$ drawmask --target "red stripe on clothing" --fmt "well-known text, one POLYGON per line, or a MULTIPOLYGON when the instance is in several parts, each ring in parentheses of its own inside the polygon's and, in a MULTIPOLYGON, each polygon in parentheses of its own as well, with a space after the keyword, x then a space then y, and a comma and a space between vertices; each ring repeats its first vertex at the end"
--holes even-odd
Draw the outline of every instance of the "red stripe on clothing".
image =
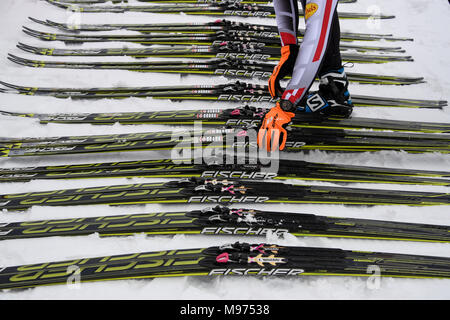
POLYGON ((281 40, 283 46, 290 44, 297 44, 297 40, 296 36, 290 33, 284 32, 280 32, 280 36, 281 40))
POLYGON ((317 49, 316 50, 313 60, 313 62, 318 61, 321 57, 325 42, 326 34, 327 34, 328 26, 330 19, 331 8, 332 6, 333 1, 331 0, 327 0, 327 1, 325 9, 324 17, 322 25, 321 33, 317 49))
POLYGON ((283 93, 282 98, 282 99, 286 99, 286 97, 289 95, 287 94, 291 94, 287 99, 288 100, 294 104, 296 103, 298 99, 302 96, 304 91, 305 91, 305 88, 299 88, 297 93, 294 95, 292 95, 293 91, 295 91, 295 89, 287 90, 283 93))

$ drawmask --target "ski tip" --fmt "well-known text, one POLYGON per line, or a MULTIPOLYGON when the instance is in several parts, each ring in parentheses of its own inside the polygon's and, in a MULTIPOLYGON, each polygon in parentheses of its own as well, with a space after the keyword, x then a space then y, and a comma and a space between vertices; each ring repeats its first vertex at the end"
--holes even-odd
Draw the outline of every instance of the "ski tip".
POLYGON ((377 18, 382 19, 394 19, 397 17, 394 15, 381 15, 377 18))
POLYGON ((8 53, 8 58, 13 59, 14 59, 20 63, 31 63, 40 62, 38 61, 29 59, 17 56, 10 53, 8 53))
POLYGON ((442 109, 446 106, 438 105, 423 105, 425 106, 420 106, 417 108, 422 109, 429 109, 444 110, 442 109))
POLYGON ((16 45, 17 48, 26 52, 37 54, 39 52, 36 52, 37 48, 20 42, 16 45))
POLYGON ((22 31, 25 33, 34 37, 41 37, 46 35, 50 35, 47 33, 45 33, 28 27, 24 26, 22 26, 22 31))
POLYGON ((34 32, 35 30, 30 28, 26 26, 22 26, 22 29, 30 32, 34 32))
POLYGON ((19 62, 8 54, 7 59, 15 63, 19 63, 19 62))
POLYGON ((0 115, 14 117, 32 117, 35 115, 32 113, 26 113, 10 112, 8 111, 0 110, 0 115))
POLYGON ((391 37, 385 38, 385 40, 390 41, 408 41, 412 42, 416 41, 412 38, 404 38, 394 37, 393 35, 389 36, 391 37))
POLYGON ((27 27, 23 26, 22 29, 22 31, 26 34, 30 36, 39 38, 39 32, 36 31, 27 27))
POLYGON ((0 85, 2 85, 8 88, 15 89, 19 88, 19 87, 14 85, 0 80, 0 85))
POLYGON ((18 48, 25 48, 32 47, 21 42, 18 42, 16 46, 18 48))
POLYGON ((31 17, 29 17, 27 18, 33 22, 43 25, 47 25, 46 21, 41 20, 31 17))
POLYGON ((6 111, 0 110, 0 115, 5 116, 13 116, 17 115, 15 113, 6 111))
POLYGON ((8 53, 7 58, 11 61, 15 62, 16 63, 20 63, 28 60, 29 59, 25 59, 17 56, 10 53, 8 53))

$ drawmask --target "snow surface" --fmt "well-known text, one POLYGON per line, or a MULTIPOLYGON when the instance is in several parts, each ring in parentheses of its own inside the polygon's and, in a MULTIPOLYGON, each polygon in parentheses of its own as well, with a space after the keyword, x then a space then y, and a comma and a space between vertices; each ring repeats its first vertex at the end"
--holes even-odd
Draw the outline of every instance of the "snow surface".
MULTIPOLYGON (((341 299, 450 299, 450 280, 430 280, 382 278, 380 289, 369 289, 365 279, 344 277, 264 278, 213 278, 186 277, 149 280, 133 280, 87 283, 76 289, 65 286, 54 286, 0 293, 0 299, 341 299)), ((402 45, 416 62, 401 62, 376 65, 355 65, 351 71, 425 77, 428 83, 403 87, 391 86, 351 85, 351 92, 358 94, 448 100, 450 87, 448 51, 449 47, 450 8, 446 0, 374 0, 368 1, 358 0, 357 4, 340 4, 340 11, 365 12, 377 7, 384 13, 396 15, 396 19, 380 21, 376 29, 364 20, 341 20, 341 29, 345 31, 375 33, 385 33, 414 38, 414 42, 391 43, 383 41, 375 43, 382 45, 402 45)), ((57 237, 32 240, 12 240, 0 242, 0 265, 6 266, 135 252, 210 246, 236 241, 275 242, 285 245, 298 245, 443 256, 450 257, 450 244, 443 244, 365 240, 285 237, 284 239, 186 235, 146 237, 142 235, 102 239, 95 235, 84 237, 57 237)), ((1 0, 0 5, 0 27, 2 31, 0 39, 0 80, 30 86, 86 87, 171 85, 201 83, 224 83, 227 79, 218 77, 151 74, 109 70, 90 70, 35 69, 18 66, 6 59, 7 52, 27 57, 33 57, 14 47, 18 41, 33 45, 64 47, 62 43, 43 43, 22 33, 21 26, 26 25, 45 31, 46 27, 33 24, 26 17, 64 21, 72 18, 69 14, 39 0, 1 0)), ((236 105, 229 103, 184 102, 180 103, 148 99, 81 101, 62 100, 49 97, 33 97, 2 94, 0 108, 9 111, 34 112, 111 112, 230 107, 236 105)), ((255 207, 261 209, 309 212, 316 214, 450 225, 449 206, 424 207, 388 206, 348 208, 340 205, 260 205, 255 207)), ((296 157, 309 161, 436 170, 448 170, 450 166, 450 155, 431 154, 414 155, 398 152, 382 152, 374 154, 327 154, 322 151, 296 157)), ((41 125, 32 120, 0 117, 0 136, 44 136, 138 132, 160 130, 162 126, 141 125, 137 126, 41 125)), ((107 206, 90 206, 61 208, 35 207, 25 213, 1 213, 0 222, 68 217, 82 217, 168 210, 195 209, 203 206, 171 205, 147 205, 140 207, 111 208, 107 206)), ((1 167, 147 159, 160 156, 164 153, 130 152, 120 154, 50 157, 0 160, 1 167)), ((82 16, 82 23, 113 23, 206 22, 216 18, 200 16, 127 13, 123 14, 86 14, 82 16)), ((134 178, 130 179, 104 179, 18 183, 4 183, 0 185, 0 194, 18 192, 140 182, 150 179, 134 178)), ((360 116, 421 121, 450 122, 450 108, 441 111, 418 109, 380 108, 356 108, 354 114, 360 116)), ((360 187, 439 191, 449 192, 447 187, 355 184, 360 187)), ((232 18, 236 20, 258 23, 273 24, 275 20, 254 18, 232 18)), ((82 45, 81 48, 123 46, 118 43, 82 45)), ((113 61, 131 61, 131 58, 111 57, 113 61)), ((85 57, 86 61, 99 59, 85 57)), ((333 185, 329 183, 317 183, 323 185, 333 185)))

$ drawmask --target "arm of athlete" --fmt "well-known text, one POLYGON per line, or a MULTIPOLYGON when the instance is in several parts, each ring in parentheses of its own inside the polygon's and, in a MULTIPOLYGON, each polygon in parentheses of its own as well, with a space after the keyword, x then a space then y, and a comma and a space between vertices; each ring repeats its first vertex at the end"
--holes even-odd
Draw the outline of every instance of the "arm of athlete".
MULTIPOLYGON (((280 61, 274 70, 269 82, 269 91, 272 97, 281 97, 280 101, 265 116, 258 134, 258 143, 261 148, 265 148, 269 151, 278 146, 283 151, 286 142, 287 134, 285 127, 295 115, 294 112, 316 112, 326 116, 332 113, 344 116, 350 116, 352 105, 346 106, 342 105, 342 101, 327 101, 333 96, 327 94, 325 98, 320 92, 310 95, 309 90, 317 75, 329 79, 329 73, 338 74, 340 70, 345 81, 345 90, 347 94, 347 79, 343 71, 339 48, 339 40, 340 34, 338 17, 336 11, 338 0, 306 0, 302 2, 305 14, 306 28, 302 43, 298 46, 298 8, 296 0, 274 0, 276 19, 282 47, 280 61), (279 81, 289 75, 293 75, 285 90, 280 87, 279 81), (327 70, 323 70, 325 65, 327 70)), ((321 85, 323 89, 327 89, 327 85, 321 85)))

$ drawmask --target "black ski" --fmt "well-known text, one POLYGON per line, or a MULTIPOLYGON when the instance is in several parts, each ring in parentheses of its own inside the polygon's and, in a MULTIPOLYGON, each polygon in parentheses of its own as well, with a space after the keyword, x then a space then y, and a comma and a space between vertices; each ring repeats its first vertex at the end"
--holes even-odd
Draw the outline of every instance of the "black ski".
MULTIPOLYGON (((278 37, 278 32, 277 27, 273 25, 252 24, 220 19, 207 23, 173 23, 151 24, 71 24, 56 22, 49 20, 40 20, 35 18, 29 17, 30 21, 49 27, 55 28, 66 32, 77 33, 84 31, 89 32, 123 30, 138 31, 144 33, 152 32, 161 33, 214 33, 218 31, 223 31, 227 32, 231 30, 238 32, 246 32, 245 36, 253 36, 278 37)), ((391 34, 372 34, 347 32, 341 31, 341 41, 375 41, 379 40, 392 41, 414 41, 411 38, 395 37, 391 34)), ((303 36, 305 31, 304 29, 299 29, 300 36, 303 36)))
MULTIPOLYGON (((258 53, 265 52, 264 59, 277 59, 280 55, 280 39, 273 33, 268 34, 264 32, 232 30, 200 33, 188 33, 184 32, 176 33, 152 33, 148 32, 143 35, 132 35, 128 34, 124 35, 117 34, 113 35, 97 34, 93 35, 69 34, 57 34, 38 31, 24 26, 23 30, 26 34, 44 41, 62 41, 69 44, 81 44, 87 42, 126 42, 139 43, 145 45, 174 45, 178 46, 202 45, 202 47, 188 47, 178 53, 182 56, 188 56, 186 50, 191 49, 191 55, 187 57, 214 57, 215 51, 222 52, 226 50, 242 51, 246 50, 250 53, 254 52, 258 53), (224 46, 225 42, 228 46, 224 46)), ((124 50, 120 53, 120 48, 102 49, 72 49, 38 48, 20 43, 18 48, 35 54, 76 56, 85 55, 129 55, 137 57, 156 56, 165 54, 170 56, 170 51, 160 48, 140 48, 124 50)), ((385 53, 402 53, 406 52, 400 47, 391 47, 367 45, 355 45, 344 42, 339 45, 345 59, 347 50, 354 50, 362 52, 373 51, 385 53)), ((300 37, 299 42, 303 41, 300 37)))
MULTIPOLYGON (((212 3, 168 5, 132 6, 125 5, 107 6, 76 6, 59 2, 54 0, 45 0, 49 3, 63 9, 77 12, 90 13, 113 13, 134 12, 153 13, 176 14, 183 12, 184 14, 191 15, 226 16, 252 17, 267 18, 275 18, 275 12, 273 6, 255 5, 224 1, 216 3, 212 3)), ((339 17, 343 19, 373 19, 373 15, 365 13, 339 12, 339 17)), ((394 15, 378 14, 377 19, 394 19, 394 15)), ((302 10, 300 10, 298 15, 303 16, 302 10)))
MULTIPOLYGON (((33 60, 20 57, 8 53, 8 59, 17 64, 28 67, 39 68, 52 68, 75 69, 80 70, 84 69, 93 70, 124 70, 142 72, 172 73, 225 76, 235 78, 247 78, 268 79, 272 73, 274 64, 261 62, 254 60, 245 60, 229 58, 221 59, 196 60, 186 61, 181 60, 177 61, 168 60, 164 61, 114 62, 76 62, 33 60)), ((390 56, 358 56, 351 62, 384 63, 393 61, 390 56)), ((406 60, 401 57, 396 57, 402 61, 410 61, 408 56, 406 60)), ((372 79, 367 80, 362 78, 363 84, 372 80, 372 79)))
POLYGON ((297 160, 279 160, 276 170, 271 168, 272 162, 268 159, 259 159, 259 162, 246 159, 244 164, 236 161, 232 164, 226 162, 226 159, 212 158, 207 161, 200 159, 186 159, 174 162, 170 159, 147 160, 105 163, 94 163, 52 166, 0 168, 0 182, 21 182, 35 180, 128 177, 175 178, 191 177, 208 178, 221 178, 266 180, 299 179, 303 180, 326 181, 343 184, 353 182, 437 185, 450 186, 450 178, 450 172, 372 167, 315 163, 297 160))
MULTIPOLYGON (((42 124, 52 123, 75 124, 83 124, 110 125, 116 123, 127 125, 144 124, 177 125, 192 125, 200 121, 203 126, 250 127, 259 126, 261 120, 269 109, 245 105, 241 107, 230 109, 212 109, 136 112, 108 113, 71 113, 47 114, 0 111, 0 115, 36 119, 42 124)), ((291 128, 315 128, 338 129, 361 129, 384 130, 417 132, 426 133, 450 133, 450 123, 417 122, 397 120, 355 117, 348 119, 318 116, 304 113, 295 115, 290 125, 291 128)))
MULTIPOLYGON (((190 131, 166 131, 111 135, 89 136, 21 138, 0 138, 0 157, 12 157, 35 156, 67 154, 117 152, 153 150, 160 150, 185 151, 193 149, 213 149, 217 152, 227 150, 256 151, 258 147, 256 141, 256 129, 247 129, 232 128, 228 129, 217 129, 190 131)), ((301 151, 312 150, 358 152, 367 152, 385 150, 402 150, 415 153, 435 152, 448 153, 450 149, 450 135, 444 134, 409 133, 397 132, 375 132, 371 131, 306 128, 296 128, 290 132, 286 145, 286 151, 301 151)))
POLYGON ((353 188, 297 185, 268 181, 256 181, 208 179, 189 178, 191 179, 178 180, 167 182, 101 186, 97 187, 43 191, 0 195, 0 209, 7 210, 25 210, 33 206, 58 206, 103 204, 114 205, 124 205, 154 203, 167 204, 173 203, 182 204, 202 203, 212 204, 257 203, 290 203, 368 205, 404 205, 417 206, 446 205, 450 204, 450 194, 445 193, 353 188))
MULTIPOLYGON (((272 105, 277 101, 268 94, 267 86, 238 81, 224 84, 204 85, 170 86, 148 87, 117 87, 95 88, 53 88, 20 86, 0 81, 4 88, 0 88, 0 92, 5 93, 28 95, 36 95, 53 96, 59 98, 86 99, 116 98, 139 97, 151 97, 155 99, 186 100, 225 101, 231 102, 268 104, 272 105)), ((390 107, 422 108, 437 109, 441 109, 447 105, 447 101, 439 100, 421 100, 406 98, 396 98, 361 95, 352 94, 352 102, 357 106, 390 107)))
POLYGON ((77 236, 97 233, 101 236, 124 236, 142 233, 149 235, 184 234, 229 235, 262 236, 273 234, 279 236, 289 233, 298 236, 359 238, 368 239, 439 242, 450 242, 450 226, 445 226, 349 218, 321 216, 303 213, 262 211, 250 209, 233 209, 222 206, 184 212, 159 212, 85 218, 69 218, 54 220, 31 221, 7 223, 0 224, 0 240, 35 238, 55 236, 77 236))
POLYGON ((181 276, 279 276, 322 276, 326 275, 341 276, 358 276, 363 277, 374 276, 374 271, 378 271, 378 276, 409 278, 450 278, 450 258, 364 251, 354 251, 331 248, 299 247, 280 246, 275 244, 251 244, 237 242, 216 247, 134 253, 102 257, 87 257, 63 261, 47 262, 32 265, 8 266, 0 270, 0 289, 28 288, 46 285, 72 283, 74 275, 82 282, 181 276))

